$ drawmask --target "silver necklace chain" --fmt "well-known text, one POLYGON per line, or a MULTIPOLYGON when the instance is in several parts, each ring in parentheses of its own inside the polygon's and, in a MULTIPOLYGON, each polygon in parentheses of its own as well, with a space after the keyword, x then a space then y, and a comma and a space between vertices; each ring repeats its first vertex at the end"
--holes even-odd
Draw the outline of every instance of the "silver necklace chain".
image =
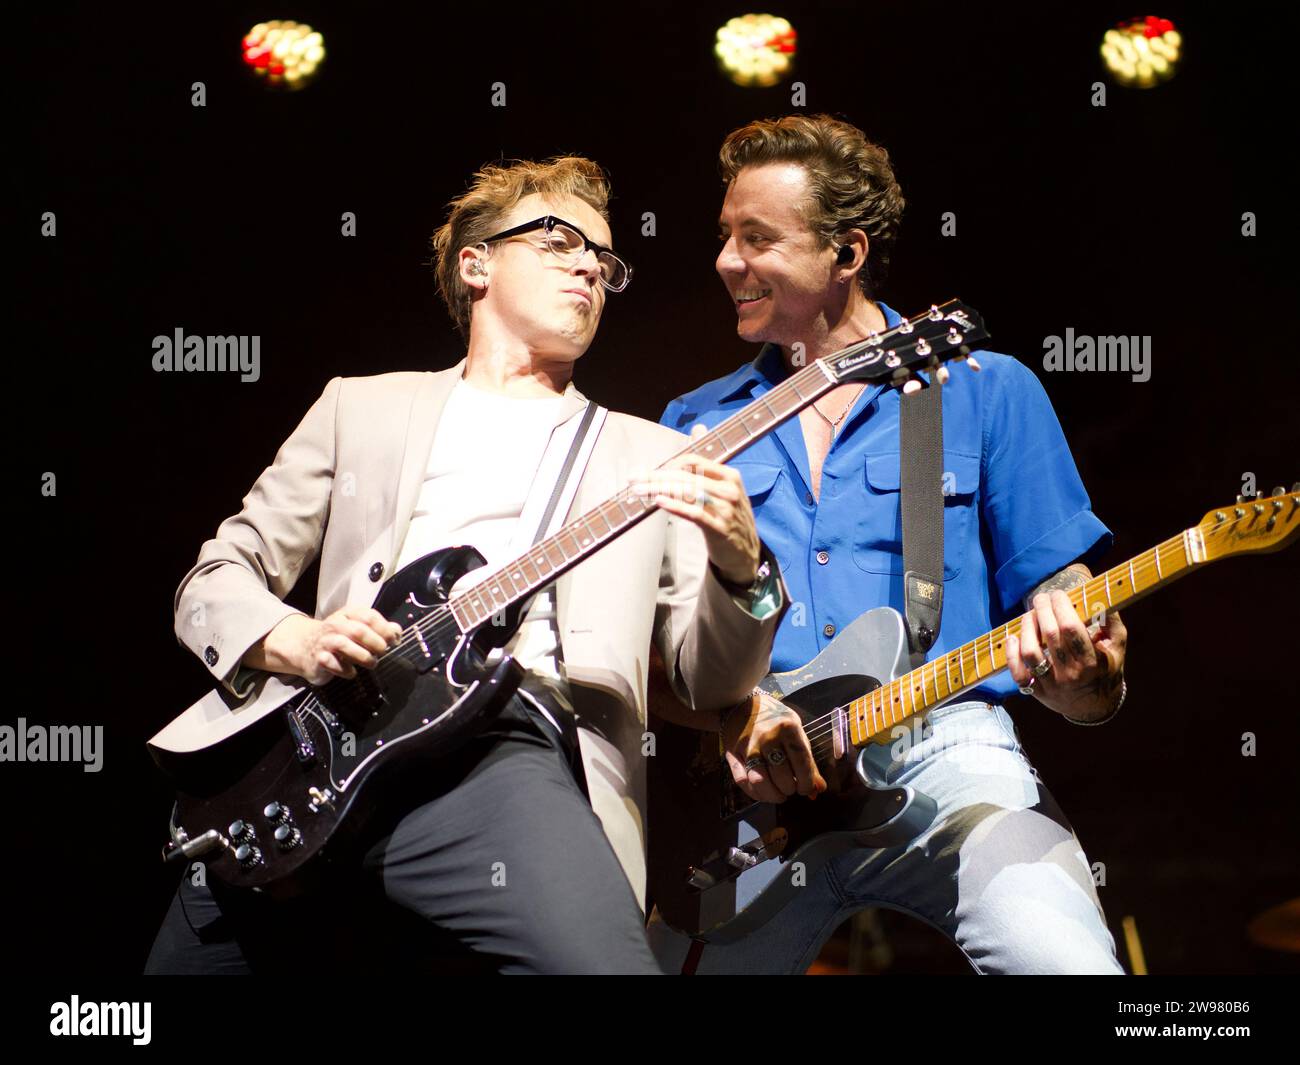
POLYGON ((812 405, 814 410, 830 425, 833 436, 840 424, 861 396, 862 388, 857 391, 838 417, 832 421, 815 403, 812 405))

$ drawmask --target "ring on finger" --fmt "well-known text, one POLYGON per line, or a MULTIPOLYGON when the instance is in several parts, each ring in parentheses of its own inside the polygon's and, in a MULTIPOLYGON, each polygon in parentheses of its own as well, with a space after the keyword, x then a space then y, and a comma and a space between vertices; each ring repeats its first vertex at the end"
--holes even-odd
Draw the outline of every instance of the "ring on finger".
POLYGON ((1040 678, 1052 669, 1052 663, 1050 657, 1046 657, 1030 669, 1035 678, 1040 678))
POLYGON ((745 768, 748 770, 752 770, 760 767, 765 764, 765 759, 761 756, 753 756, 745 761, 745 768))
POLYGON ((779 748, 774 748, 766 753, 765 758, 769 765, 776 766, 783 764, 786 759, 785 753, 779 748))

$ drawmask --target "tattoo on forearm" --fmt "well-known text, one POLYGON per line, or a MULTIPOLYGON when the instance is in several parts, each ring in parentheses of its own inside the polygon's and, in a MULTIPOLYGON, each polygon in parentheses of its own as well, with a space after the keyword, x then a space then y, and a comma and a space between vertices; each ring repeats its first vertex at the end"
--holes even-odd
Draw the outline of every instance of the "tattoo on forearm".
POLYGON ((1043 582, 1031 591, 1024 601, 1026 609, 1031 609, 1034 598, 1039 594, 1048 594, 1052 591, 1058 589, 1065 591, 1083 584, 1091 577, 1090 571, 1080 563, 1075 563, 1065 568, 1043 582))

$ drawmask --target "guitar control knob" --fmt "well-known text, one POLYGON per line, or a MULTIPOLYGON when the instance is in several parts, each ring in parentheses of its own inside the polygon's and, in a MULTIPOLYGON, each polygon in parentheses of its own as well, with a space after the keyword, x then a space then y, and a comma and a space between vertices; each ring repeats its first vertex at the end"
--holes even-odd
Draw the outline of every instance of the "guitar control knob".
POLYGON ((274 832, 275 841, 281 850, 291 850, 302 843, 302 835, 298 828, 288 824, 281 824, 274 832))
POLYGON ((255 834, 251 825, 241 819, 237 819, 229 825, 227 834, 232 841, 238 843, 250 842, 255 838, 255 834))
POLYGON ((262 863, 262 854, 259 848, 244 843, 235 849, 234 857, 243 869, 248 870, 262 863))
POLYGON ((272 801, 264 807, 263 814, 266 819, 273 824, 281 824, 290 820, 291 813, 288 807, 285 806, 277 801, 272 801))

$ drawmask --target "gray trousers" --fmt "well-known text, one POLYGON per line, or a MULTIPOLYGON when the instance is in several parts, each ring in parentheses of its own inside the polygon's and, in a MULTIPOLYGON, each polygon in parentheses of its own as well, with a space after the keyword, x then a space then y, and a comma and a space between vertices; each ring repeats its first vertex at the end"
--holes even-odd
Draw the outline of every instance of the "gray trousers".
POLYGON ((146 974, 245 973, 305 974, 336 970, 340 963, 400 965, 408 971, 534 973, 660 973, 646 942, 641 912, 620 865, 563 754, 533 723, 517 695, 490 729, 443 762, 424 800, 369 847, 352 876, 327 890, 284 902, 220 885, 196 886, 188 869, 166 915, 146 965, 146 974))

